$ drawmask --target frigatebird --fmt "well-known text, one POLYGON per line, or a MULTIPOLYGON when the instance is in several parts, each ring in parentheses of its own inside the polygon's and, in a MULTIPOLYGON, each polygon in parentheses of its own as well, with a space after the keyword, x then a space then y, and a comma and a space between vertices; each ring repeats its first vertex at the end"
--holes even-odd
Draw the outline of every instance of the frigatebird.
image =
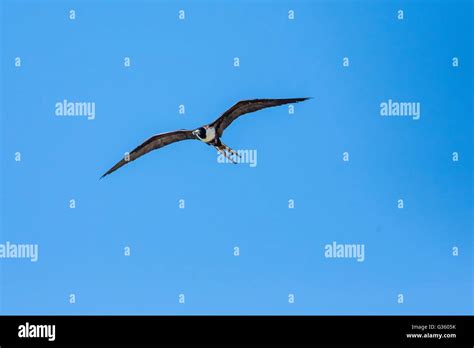
POLYGON ((303 98, 275 99, 265 99, 243 100, 238 102, 226 111, 217 119, 211 123, 198 128, 194 130, 180 130, 154 135, 125 156, 102 176, 102 178, 110 174, 126 164, 144 155, 149 152, 179 141, 186 140, 198 140, 216 148, 222 154, 232 162, 236 163, 231 157, 231 155, 239 155, 236 151, 231 149, 221 141, 221 137, 225 129, 235 120, 242 115, 254 112, 265 108, 305 101, 310 98, 303 98))

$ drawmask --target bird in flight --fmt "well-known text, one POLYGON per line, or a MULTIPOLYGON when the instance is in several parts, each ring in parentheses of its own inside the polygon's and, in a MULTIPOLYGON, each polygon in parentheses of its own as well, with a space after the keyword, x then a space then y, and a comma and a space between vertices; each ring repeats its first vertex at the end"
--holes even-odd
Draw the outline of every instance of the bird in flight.
POLYGON ((215 148, 228 159, 232 162, 237 163, 230 157, 233 155, 239 156, 238 153, 230 148, 221 141, 221 137, 224 131, 231 123, 242 115, 254 112, 265 108, 305 101, 310 98, 303 98, 275 99, 265 99, 243 100, 238 102, 226 111, 217 119, 211 123, 198 128, 194 130, 180 130, 154 135, 133 150, 106 172, 101 178, 110 174, 126 164, 152 151, 176 142, 186 140, 199 140, 215 148))

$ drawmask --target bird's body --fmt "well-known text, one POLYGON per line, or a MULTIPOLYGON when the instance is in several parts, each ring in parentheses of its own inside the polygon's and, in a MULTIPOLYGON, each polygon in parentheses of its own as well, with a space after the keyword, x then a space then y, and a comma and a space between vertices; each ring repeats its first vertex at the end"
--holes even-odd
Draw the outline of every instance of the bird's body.
POLYGON ((310 98, 291 98, 289 99, 257 99, 240 101, 225 112, 211 124, 205 125, 194 130, 181 130, 155 135, 150 138, 129 153, 104 174, 101 178, 110 174, 124 165, 151 151, 168 145, 172 143, 184 140, 199 140, 214 147, 227 158, 234 162, 229 155, 238 155, 235 151, 230 148, 221 141, 221 137, 225 129, 235 120, 239 117, 245 114, 254 112, 264 108, 300 102, 310 98))
POLYGON ((210 126, 204 126, 192 132, 198 137, 198 139, 206 143, 210 144, 214 142, 216 138, 216 131, 214 127, 210 126))

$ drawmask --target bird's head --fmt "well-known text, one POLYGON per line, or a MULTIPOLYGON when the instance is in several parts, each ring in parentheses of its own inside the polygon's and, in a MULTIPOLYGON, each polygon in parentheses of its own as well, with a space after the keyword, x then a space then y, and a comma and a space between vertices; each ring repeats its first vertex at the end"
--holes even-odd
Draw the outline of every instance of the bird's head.
POLYGON ((204 127, 200 127, 202 128, 199 128, 193 131, 192 133, 200 139, 202 139, 206 138, 206 129, 204 127))

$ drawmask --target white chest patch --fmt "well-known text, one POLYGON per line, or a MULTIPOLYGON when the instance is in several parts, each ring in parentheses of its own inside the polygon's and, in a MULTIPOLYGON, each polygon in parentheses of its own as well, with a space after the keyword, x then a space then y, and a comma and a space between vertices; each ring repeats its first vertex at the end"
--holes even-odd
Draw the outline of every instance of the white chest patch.
POLYGON ((210 127, 206 129, 206 137, 203 139, 202 140, 207 143, 210 142, 214 140, 216 135, 215 129, 216 128, 210 127))

